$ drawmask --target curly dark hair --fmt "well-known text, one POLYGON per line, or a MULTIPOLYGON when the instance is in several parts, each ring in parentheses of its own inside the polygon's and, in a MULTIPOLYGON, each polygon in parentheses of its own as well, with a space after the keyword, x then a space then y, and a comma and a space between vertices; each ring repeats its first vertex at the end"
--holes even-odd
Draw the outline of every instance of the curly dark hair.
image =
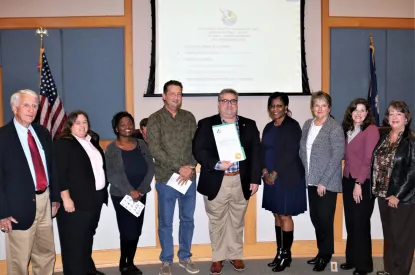
POLYGON ((75 110, 70 113, 67 117, 67 119, 64 124, 62 131, 59 137, 62 138, 69 139, 73 139, 73 136, 71 130, 72 127, 75 123, 79 115, 83 115, 87 119, 88 127, 87 135, 89 135, 93 138, 96 134, 91 130, 91 126, 89 118, 86 112, 81 110, 75 110))
POLYGON ((287 94, 280 92, 274 92, 269 96, 267 104, 267 107, 268 113, 271 109, 271 107, 274 99, 280 99, 287 108, 287 115, 291 117, 292 115, 291 109, 290 111, 288 108, 289 102, 289 98, 287 94))
POLYGON ((352 117, 352 112, 356 110, 357 106, 357 105, 361 104, 365 106, 367 113, 367 115, 363 122, 361 126, 360 126, 362 131, 366 129, 369 125, 375 125, 376 123, 372 112, 369 104, 367 100, 363 98, 357 98, 352 101, 347 108, 345 112, 344 117, 342 124, 342 128, 346 136, 348 131, 353 131, 354 129, 354 123, 352 117))
POLYGON ((129 113, 125 111, 122 111, 117 113, 113 116, 111 123, 112 123, 112 128, 114 132, 115 136, 116 135, 118 139, 119 137, 119 132, 117 132, 117 129, 118 125, 122 118, 127 117, 131 119, 133 125, 135 125, 135 122, 133 116, 129 113))

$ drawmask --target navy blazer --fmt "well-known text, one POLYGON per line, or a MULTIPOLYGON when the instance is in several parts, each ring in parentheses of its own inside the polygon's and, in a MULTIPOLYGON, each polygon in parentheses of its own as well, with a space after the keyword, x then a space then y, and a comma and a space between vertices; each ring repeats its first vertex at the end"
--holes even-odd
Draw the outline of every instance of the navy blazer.
MULTIPOLYGON (((70 196, 74 203, 76 209, 90 211, 94 209, 95 202, 94 201, 96 189, 95 182, 95 178, 90 160, 88 155, 82 146, 75 137, 71 137, 67 138, 62 138, 55 140, 53 145, 54 151, 54 158, 56 174, 58 176, 60 191, 69 190, 70 196)), ((106 172, 105 157, 103 151, 94 137, 91 142, 97 149, 100 153, 103 161, 103 168, 106 172)), ((108 185, 107 176, 106 179, 104 203, 108 204, 108 193, 107 189, 108 185)))
MULTIPOLYGON (((280 126, 277 138, 276 137, 274 146, 275 154, 275 162, 273 170, 277 172, 277 176, 281 181, 282 184, 289 186, 301 184, 305 186, 305 170, 299 155, 300 143, 302 133, 301 128, 298 122, 289 116, 286 116, 280 126)), ((273 126, 274 122, 272 121, 266 125, 263 131, 263 138, 273 126)), ((262 145, 262 167, 263 169, 267 167, 265 161, 265 149, 262 145)))
MULTIPOLYGON (((198 122, 198 126, 193 141, 193 154, 195 158, 201 165, 201 170, 198 185, 198 192, 208 197, 209 200, 213 200, 219 192, 224 175, 224 171, 215 170, 216 163, 220 160, 213 133, 212 126, 223 124, 220 115, 215 115, 203 119, 198 122)), ((261 184, 261 165, 260 142, 259 133, 255 121, 241 116, 239 116, 238 124, 239 126, 239 133, 241 144, 244 149, 246 157, 244 161, 239 162, 239 167, 242 187, 245 199, 249 200, 251 191, 249 189, 251 183, 256 184, 261 184)))
MULTIPOLYGON (((6 125, 0 128, 0 220, 11 216, 17 220, 18 224, 12 223, 13 230, 26 230, 31 227, 34 221, 36 213, 36 201, 35 186, 31 172, 16 129, 13 120, 6 125)), ((52 142, 50 134, 46 128, 38 124, 31 124, 44 150, 49 181, 50 202, 60 202, 60 195, 56 180, 54 179, 52 163, 52 142)))

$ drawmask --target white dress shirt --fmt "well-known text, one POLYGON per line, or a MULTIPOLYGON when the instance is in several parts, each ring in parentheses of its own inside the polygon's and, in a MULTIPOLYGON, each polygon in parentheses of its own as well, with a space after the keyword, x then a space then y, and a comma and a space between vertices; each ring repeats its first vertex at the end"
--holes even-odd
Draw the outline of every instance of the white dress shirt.
POLYGON ((27 128, 19 123, 14 117, 13 121, 23 150, 26 157, 29 168, 33 179, 35 191, 37 185, 35 169, 33 163, 31 154, 28 142, 28 131, 29 129, 31 133, 34 138, 42 160, 42 162, 45 170, 46 178, 49 186, 49 178, 47 166, 45 153, 42 145, 34 129, 30 124, 28 128, 27 128))
POLYGON ((86 152, 90 160, 94 175, 95 179, 95 182, 96 190, 102 190, 105 186, 105 173, 103 167, 103 161, 102 157, 100 153, 94 145, 90 142, 91 138, 88 134, 85 138, 80 138, 74 135, 74 136, 82 146, 86 152))

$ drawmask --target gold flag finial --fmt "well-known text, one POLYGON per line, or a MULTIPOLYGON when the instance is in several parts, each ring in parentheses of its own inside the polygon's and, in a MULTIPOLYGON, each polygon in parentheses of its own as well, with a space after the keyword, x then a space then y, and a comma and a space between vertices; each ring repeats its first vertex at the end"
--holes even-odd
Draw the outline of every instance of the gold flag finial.
POLYGON ((43 38, 44 36, 48 36, 48 32, 47 29, 45 29, 41 27, 36 30, 36 34, 40 36, 41 48, 42 50, 43 48, 43 38))

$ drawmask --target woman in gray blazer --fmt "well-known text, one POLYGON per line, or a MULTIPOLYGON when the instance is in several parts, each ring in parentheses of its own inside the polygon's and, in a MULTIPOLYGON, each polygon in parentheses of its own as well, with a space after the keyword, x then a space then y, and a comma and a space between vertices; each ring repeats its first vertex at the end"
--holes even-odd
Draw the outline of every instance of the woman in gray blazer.
POLYGON ((121 200, 127 195, 131 196, 134 201, 140 200, 144 205, 146 201, 146 194, 151 190, 150 186, 154 175, 154 164, 145 141, 138 139, 132 137, 134 126, 134 118, 127 112, 120 112, 115 114, 112 120, 112 126, 117 139, 108 145, 105 155, 107 167, 107 176, 111 185, 110 192, 112 200, 116 213, 117 221, 120 234, 120 243, 121 255, 119 265, 119 269, 122 275, 132 274, 141 275, 141 270, 136 267, 133 262, 137 247, 138 241, 142 231, 144 216, 144 209, 139 217, 136 217, 120 205, 121 200))
POLYGON ((345 143, 344 134, 341 125, 330 116, 331 104, 331 97, 325 93, 321 91, 312 94, 311 99, 311 107, 314 117, 305 122, 302 131, 302 137, 300 143, 300 154, 305 170, 306 182, 308 186, 308 193, 310 216, 316 233, 317 245, 319 251, 316 257, 306 262, 314 266, 313 271, 319 272, 324 271, 334 252, 334 218, 336 206, 337 194, 342 191, 342 160, 344 156, 345 143))

